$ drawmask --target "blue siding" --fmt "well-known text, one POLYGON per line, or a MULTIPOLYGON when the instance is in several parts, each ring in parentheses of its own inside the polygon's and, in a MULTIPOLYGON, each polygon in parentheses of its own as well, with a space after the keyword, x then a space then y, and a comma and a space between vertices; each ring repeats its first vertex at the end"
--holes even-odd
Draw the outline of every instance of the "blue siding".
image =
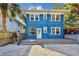
POLYGON ((44 14, 40 14, 40 21, 30 21, 30 14, 26 14, 26 21, 27 19, 26 26, 27 24, 26 31, 26 39, 36 39, 37 37, 36 33, 35 35, 30 35, 29 30, 30 27, 33 27, 37 29, 38 28, 42 28, 42 39, 53 39, 64 38, 64 33, 63 31, 64 27, 64 23, 63 25, 64 21, 63 23, 64 17, 64 15, 62 13, 60 16, 61 21, 59 22, 52 22, 51 19, 51 15, 49 14, 47 14, 47 20, 44 20, 43 15, 44 14), (60 29, 61 33, 60 35, 51 35, 51 27, 55 27, 53 26, 57 27, 61 27, 61 31, 60 29), (43 33, 43 27, 47 27, 47 33, 43 33))

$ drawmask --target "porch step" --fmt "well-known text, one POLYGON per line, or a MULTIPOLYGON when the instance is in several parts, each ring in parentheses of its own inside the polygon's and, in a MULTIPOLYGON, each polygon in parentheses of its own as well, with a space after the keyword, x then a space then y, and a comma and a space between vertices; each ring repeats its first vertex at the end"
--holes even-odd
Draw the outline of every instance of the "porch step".
POLYGON ((29 45, 32 44, 30 45, 41 44, 76 44, 76 41, 74 40, 70 40, 62 39, 54 40, 56 39, 52 40, 54 39, 51 39, 47 40, 30 40, 32 41, 28 40, 22 40, 20 44, 21 45, 27 45, 25 44, 29 45))

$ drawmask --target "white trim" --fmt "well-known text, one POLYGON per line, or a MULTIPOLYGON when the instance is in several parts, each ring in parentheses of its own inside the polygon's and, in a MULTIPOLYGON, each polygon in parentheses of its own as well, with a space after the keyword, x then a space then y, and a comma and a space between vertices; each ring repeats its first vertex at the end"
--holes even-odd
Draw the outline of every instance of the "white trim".
MULTIPOLYGON (((54 22, 56 21, 52 21, 52 15, 56 15, 55 14, 51 14, 51 21, 54 22)), ((55 18, 56 18, 56 17, 55 16, 55 18)))
POLYGON ((47 27, 43 27, 43 33, 47 33, 47 27), (46 32, 44 32, 44 29, 46 29, 46 32))
POLYGON ((18 21, 24 25, 25 26, 27 25, 21 20, 17 19, 17 21, 18 21))
MULTIPOLYGON (((31 15, 35 15, 34 14, 30 14, 30 21, 35 21, 33 20, 31 20, 31 15)), ((35 17, 33 18, 35 19, 35 17)))
POLYGON ((36 13, 38 14, 35 13, 31 13, 33 14, 30 14, 30 21, 40 21, 40 14, 36 13), (34 15, 34 20, 31 20, 31 15, 34 15), (36 15, 38 15, 38 20, 35 20, 36 15))
POLYGON ((52 28, 56 28, 55 27, 51 27, 51 35, 56 35, 52 33, 52 28))
POLYGON ((61 20, 60 17, 61 19, 61 14, 55 14, 55 20, 56 22, 61 20), (56 16, 59 15, 59 20, 56 19, 56 16))
POLYGON ((43 14, 43 20, 46 20, 47 20, 47 13, 43 14), (45 19, 45 15, 46 15, 46 19, 45 19))
POLYGON ((61 33, 60 29, 62 28, 59 27, 51 27, 51 35, 60 35, 61 33), (55 34, 52 33, 52 28, 55 28, 55 34), (56 33, 56 28, 59 28, 59 34, 56 33))
POLYGON ((61 14, 57 13, 59 14, 55 13, 57 14, 51 14, 51 21, 54 22, 58 22, 61 21, 60 17, 61 19, 61 14), (55 20, 53 21, 52 20, 52 15, 55 15, 55 20), (59 15, 59 20, 56 20, 56 15, 59 15))
POLYGON ((26 12, 26 14, 65 14, 62 12, 57 12, 59 13, 55 12, 26 12))
POLYGON ((37 28, 37 39, 41 39, 42 37, 42 28, 37 28), (40 34, 39 35, 38 30, 40 30, 40 34))
POLYGON ((63 13, 70 12, 70 10, 24 10, 25 13, 41 13, 39 14, 48 13, 58 13, 62 14, 63 13))
POLYGON ((34 15, 34 21, 40 21, 40 14, 35 14, 34 15), (35 20, 36 16, 37 15, 38 15, 38 20, 35 20))

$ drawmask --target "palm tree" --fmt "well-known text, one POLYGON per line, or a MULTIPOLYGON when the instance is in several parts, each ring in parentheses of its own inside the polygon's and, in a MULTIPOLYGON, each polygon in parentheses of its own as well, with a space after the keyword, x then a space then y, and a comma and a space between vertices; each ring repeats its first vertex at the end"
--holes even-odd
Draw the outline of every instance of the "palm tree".
POLYGON ((13 4, 8 3, 10 4, 6 3, 0 3, 0 7, 2 18, 2 28, 3 26, 2 30, 5 31, 6 31, 6 18, 9 17, 13 20, 17 19, 16 18, 16 15, 19 15, 20 19, 23 19, 25 23, 25 18, 24 14, 20 8, 19 4, 11 3, 13 4))

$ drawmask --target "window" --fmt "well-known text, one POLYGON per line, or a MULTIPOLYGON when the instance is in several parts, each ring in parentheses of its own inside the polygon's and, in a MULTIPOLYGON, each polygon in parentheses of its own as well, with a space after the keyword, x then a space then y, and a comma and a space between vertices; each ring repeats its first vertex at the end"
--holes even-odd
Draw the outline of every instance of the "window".
POLYGON ((39 14, 35 14, 35 21, 38 21, 39 19, 39 14))
POLYGON ((56 29, 56 34, 59 34, 60 32, 60 30, 58 26, 56 29))
POLYGON ((56 15, 56 21, 59 21, 60 19, 60 15, 56 15))
POLYGON ((46 33, 47 33, 47 27, 43 27, 43 32, 46 33))
POLYGON ((35 33, 36 35, 36 29, 32 27, 31 29, 30 27, 30 34, 34 35, 35 33))
POLYGON ((50 29, 52 30, 52 34, 55 34, 55 28, 50 29))
POLYGON ((39 14, 31 14, 30 16, 30 20, 33 21, 39 21, 39 14))
POLYGON ((52 21, 55 21, 55 14, 52 14, 52 21))
POLYGON ((52 14, 51 17, 52 21, 60 21, 60 15, 58 14, 52 14))
POLYGON ((30 14, 30 20, 33 21, 34 21, 34 14, 30 14))
POLYGON ((46 20, 47 18, 47 14, 43 14, 43 19, 46 20))
POLYGON ((54 35, 59 35, 60 33, 60 27, 51 27, 51 34, 54 35))

